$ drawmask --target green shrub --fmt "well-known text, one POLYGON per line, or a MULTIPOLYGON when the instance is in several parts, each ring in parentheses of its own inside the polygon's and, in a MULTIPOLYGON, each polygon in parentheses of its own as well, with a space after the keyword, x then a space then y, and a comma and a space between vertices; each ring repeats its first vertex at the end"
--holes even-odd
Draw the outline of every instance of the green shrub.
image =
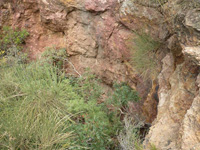
POLYGON ((21 44, 24 42, 25 38, 30 34, 25 30, 21 30, 21 31, 18 29, 13 30, 11 27, 5 26, 4 26, 2 30, 2 34, 0 36, 0 42, 1 48, 0 46, 1 51, 6 51, 11 47, 15 46, 16 48, 20 50, 22 49, 21 44))
POLYGON ((26 38, 29 34, 26 30, 22 30, 16 29, 14 30, 10 27, 4 26, 1 32, 2 34, 0 36, 0 59, 1 61, 2 57, 6 58, 6 61, 9 63, 23 63, 26 59, 26 54, 21 52, 23 48, 22 46, 26 38))
POLYGON ((114 107, 118 109, 119 108, 127 108, 128 106, 128 102, 138 102, 140 98, 139 97, 138 93, 125 83, 120 83, 122 84, 114 84, 114 92, 110 99, 109 98, 109 103, 113 105, 114 107))
POLYGON ((78 117, 75 118, 76 122, 75 124, 71 126, 72 130, 74 130, 77 136, 78 137, 74 140, 76 141, 76 145, 81 145, 80 149, 89 148, 89 149, 100 150, 117 149, 118 145, 115 141, 117 135, 117 131, 121 128, 121 123, 119 117, 113 115, 109 115, 108 109, 104 103, 98 103, 98 100, 101 99, 102 91, 97 78, 93 75, 89 73, 84 74, 81 78, 71 78, 71 84, 75 87, 75 91, 83 98, 76 101, 71 100, 68 104, 68 108, 72 113, 77 114, 78 112, 78 117))
POLYGON ((95 75, 91 73, 89 69, 88 69, 83 76, 78 78, 73 78, 76 79, 71 81, 73 82, 71 82, 75 88, 77 93, 80 95, 87 101, 94 99, 96 100, 100 99, 100 98, 102 94, 102 88, 100 86, 100 82, 101 82, 95 75))
MULTIPOLYGON (((65 50, 55 51, 54 49, 50 49, 47 53, 43 55, 44 60, 28 64, 16 64, 4 67, 0 67, 0 78, 2 82, 0 82, 0 149, 32 150, 37 149, 41 150, 62 149, 76 149, 113 150, 111 149, 117 150, 119 147, 117 139, 117 135, 122 127, 120 117, 116 111, 111 112, 107 107, 107 103, 101 101, 102 89, 100 86, 100 80, 94 75, 88 72, 79 78, 69 77, 58 68, 61 68, 56 62, 66 59, 65 50)), ((112 97, 112 102, 111 103, 117 107, 127 107, 128 101, 137 101, 138 99, 137 93, 124 83, 120 85, 115 85, 115 91, 112 97)))
POLYGON ((148 76, 155 76, 153 75, 157 72, 156 68, 157 68, 156 54, 156 50, 159 48, 160 44, 159 42, 155 41, 149 36, 145 34, 141 35, 137 35, 139 36, 131 42, 133 42, 133 46, 132 44, 131 47, 133 54, 132 59, 132 63, 136 69, 141 75, 141 76, 145 78, 148 76))

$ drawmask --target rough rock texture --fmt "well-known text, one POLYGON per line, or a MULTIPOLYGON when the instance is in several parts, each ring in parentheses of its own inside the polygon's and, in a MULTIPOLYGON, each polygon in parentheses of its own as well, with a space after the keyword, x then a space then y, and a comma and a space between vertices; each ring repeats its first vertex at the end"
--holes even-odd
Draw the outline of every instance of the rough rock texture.
MULTIPOLYGON (((191 62, 186 62, 176 67, 175 71, 173 71, 173 64, 170 62, 173 62, 168 54, 163 60, 163 69, 159 76, 159 83, 160 87, 159 92, 159 97, 158 114, 156 119, 154 122, 149 134, 146 139, 147 142, 153 143, 163 150, 171 149, 175 150, 176 149, 180 149, 180 146, 185 150, 189 147, 192 148, 199 143, 199 136, 198 132, 192 130, 199 130, 199 128, 196 129, 192 127, 192 128, 185 124, 185 120, 188 116, 189 111, 195 101, 198 101, 199 95, 198 88, 195 82, 197 76, 199 71, 191 62), (186 135, 191 136, 187 131, 183 131, 185 126, 197 134, 191 138, 195 138, 195 140, 190 139, 193 144, 188 144, 186 148, 181 144, 185 142, 183 139, 184 136, 182 134, 186 135)), ((189 124, 193 124, 195 122, 186 122, 189 124)), ((189 113, 191 114, 190 118, 193 115, 198 115, 189 113)), ((198 104, 194 106, 199 108, 198 104)), ((198 127, 199 122, 196 122, 198 127)))
POLYGON ((164 17, 156 8, 150 7, 146 7, 146 6, 135 3, 134 4, 132 0, 125 0, 120 8, 119 17, 121 22, 130 29, 138 32, 145 33, 150 35, 154 38, 156 39, 163 40, 167 37, 168 33, 167 27, 165 22, 164 17))
POLYGON ((195 63, 196 61, 196 65, 197 63, 200 67, 200 46, 198 47, 192 47, 186 46, 188 47, 183 47, 183 52, 187 57, 191 57, 189 58, 194 61, 195 63))
MULTIPOLYGON (((137 89, 142 99, 143 109, 143 114, 146 119, 146 123, 153 123, 144 143, 145 146, 148 150, 148 145, 153 144, 161 150, 195 150, 200 149, 200 48, 200 4, 199 0, 166 0, 161 3, 155 3, 158 1, 146 0, 48 0, 0 0, 0 28, 5 25, 9 25, 27 29, 30 35, 26 42, 26 47, 32 59, 40 58, 41 53, 48 47, 65 48, 69 57, 69 61, 74 64, 76 70, 82 74, 87 67, 91 68, 91 71, 96 73, 107 85, 112 85, 114 81, 123 82, 127 82, 133 88, 137 89), (132 53, 130 49, 128 41, 137 37, 137 34, 144 33, 149 35, 154 39, 164 43, 159 50, 157 59, 161 60, 162 67, 157 78, 152 82, 144 82, 130 63, 132 53)), ((74 68, 69 65, 67 72, 75 74, 74 68)))
POLYGON ((175 150, 193 150, 200 149, 200 121, 199 117, 200 113, 199 110, 200 106, 199 101, 200 101, 200 97, 199 80, 200 71, 199 60, 199 56, 200 48, 199 50, 200 35, 198 30, 200 18, 198 10, 191 6, 187 0, 185 5, 178 3, 178 1, 173 1, 169 0, 164 6, 164 11, 166 14, 166 16, 171 16, 175 15, 168 23, 171 28, 170 33, 175 34, 168 39, 168 47, 171 52, 162 60, 163 64, 162 69, 158 77, 159 85, 159 89, 158 93, 159 97, 158 111, 158 115, 154 121, 149 133, 146 138, 145 143, 147 150, 150 143, 156 145, 159 149, 166 150, 172 149, 175 150))

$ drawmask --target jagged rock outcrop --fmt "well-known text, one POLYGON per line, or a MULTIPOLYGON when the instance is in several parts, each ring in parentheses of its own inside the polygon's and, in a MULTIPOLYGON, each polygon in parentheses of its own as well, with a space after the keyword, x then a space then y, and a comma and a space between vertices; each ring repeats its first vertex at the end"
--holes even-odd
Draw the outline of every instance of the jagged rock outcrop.
MULTIPOLYGON (((171 1, 169 0, 164 6, 165 11, 167 11, 166 16, 172 16, 176 14, 174 18, 169 22, 171 29, 171 34, 175 34, 168 40, 168 47, 171 51, 171 54, 169 54, 162 60, 163 64, 162 70, 158 77, 159 85, 159 89, 158 93, 159 95, 158 114, 155 121, 154 121, 149 133, 146 138, 145 144, 153 143, 159 148, 163 150, 173 149, 174 150, 191 150, 200 149, 200 122, 199 118, 200 112, 196 112, 200 109, 199 100, 200 102, 199 93, 199 82, 198 84, 200 70, 199 61, 199 47, 200 35, 198 30, 198 26, 200 19, 199 13, 189 2, 185 4, 181 4, 176 1, 171 1), (168 6, 173 6, 169 10, 168 6)), ((195 4, 199 6, 199 3, 195 4)))
MULTIPOLYGON (((200 21, 199 0, 188 1, 186 0, 166 0, 161 3, 157 3, 151 0, 84 0, 2 0, 0 3, 0 27, 8 25, 27 29, 30 35, 26 42, 26 46, 32 59, 39 58, 41 54, 47 47, 66 48, 69 59, 80 73, 83 73, 85 68, 91 68, 91 71, 96 73, 106 84, 111 85, 114 81, 128 82, 130 86, 138 90, 142 98, 144 116, 146 117, 146 121, 152 125, 144 143, 147 150, 149 145, 153 144, 161 150, 191 150, 200 149, 200 48, 200 21), (130 38, 135 39, 138 33, 144 33, 149 35, 154 39, 159 41, 163 44, 158 51, 159 53, 157 58, 162 63, 158 77, 151 83, 142 81, 136 70, 129 63, 132 53, 127 43, 130 38)), ((66 72, 74 73, 73 68, 69 66, 66 72)))

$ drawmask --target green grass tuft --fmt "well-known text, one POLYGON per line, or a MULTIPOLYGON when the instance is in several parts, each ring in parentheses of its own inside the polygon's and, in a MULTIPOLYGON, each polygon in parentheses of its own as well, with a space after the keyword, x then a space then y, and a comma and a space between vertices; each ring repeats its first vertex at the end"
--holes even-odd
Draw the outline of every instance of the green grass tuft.
POLYGON ((64 80, 63 76, 58 74, 57 69, 47 64, 33 63, 29 65, 16 65, 12 67, 6 68, 0 68, 0 80, 1 78, 0 87, 0 149, 17 149, 15 150, 32 149, 48 150, 55 149, 63 149, 72 146, 70 142, 70 138, 72 134, 68 129, 70 126, 70 118, 71 114, 67 112, 66 101, 70 99, 79 99, 79 96, 73 92, 73 89, 70 85, 68 80, 64 80))
POLYGON ((138 35, 138 37, 136 39, 132 40, 133 43, 130 47, 132 51, 132 63, 133 65, 136 69, 141 75, 143 78, 147 78, 148 76, 153 77, 154 77, 156 72, 158 71, 156 69, 157 65, 156 56, 156 52, 160 45, 160 43, 154 40, 149 36, 145 34, 141 35, 138 35))

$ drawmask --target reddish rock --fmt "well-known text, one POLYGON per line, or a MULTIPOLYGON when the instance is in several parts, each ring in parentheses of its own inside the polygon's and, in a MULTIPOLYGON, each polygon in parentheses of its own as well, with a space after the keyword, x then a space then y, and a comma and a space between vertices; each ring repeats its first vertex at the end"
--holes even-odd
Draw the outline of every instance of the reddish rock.
POLYGON ((94 11, 96 12, 100 11, 104 11, 108 9, 109 9, 115 5, 116 2, 117 4, 117 1, 115 0, 85 0, 85 6, 86 10, 90 11, 94 11))

